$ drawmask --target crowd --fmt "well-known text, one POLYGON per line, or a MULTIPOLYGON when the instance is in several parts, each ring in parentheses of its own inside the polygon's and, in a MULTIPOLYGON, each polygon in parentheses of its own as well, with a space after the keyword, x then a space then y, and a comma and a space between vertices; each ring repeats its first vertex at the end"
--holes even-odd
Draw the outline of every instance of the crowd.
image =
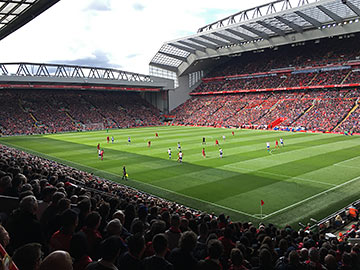
POLYGON ((305 68, 324 65, 343 63, 351 60, 355 60, 360 55, 360 51, 357 46, 360 36, 358 35, 347 39, 329 38, 325 40, 312 42, 308 42, 300 46, 295 46, 291 45, 266 49, 262 52, 247 52, 238 57, 233 57, 232 60, 218 66, 207 75, 208 78, 220 76, 224 76, 244 74, 250 74, 260 72, 264 72, 284 68, 305 68))
MULTIPOLYGON (((360 245, 347 243, 346 238, 340 241, 336 238, 327 239, 322 231, 316 233, 306 229, 295 230, 290 225, 280 229, 271 224, 253 224, 249 222, 235 222, 223 214, 216 216, 191 209, 173 202, 167 201, 73 168, 20 151, 0 145, 0 190, 1 210, 11 200, 15 203, 13 208, 1 213, 0 243, 12 257, 19 270, 36 269, 44 270, 93 269, 138 269, 175 270, 180 269, 221 270, 272 269, 286 270, 295 269, 326 269, 331 270, 360 269, 360 245)), ((360 237, 359 224, 355 224, 346 237, 360 237)))
POLYGON ((197 96, 190 99, 173 111, 172 114, 176 116, 175 124, 211 126, 231 126, 242 127, 251 126, 261 128, 267 128, 276 120, 281 119, 281 126, 291 128, 301 127, 306 130, 321 131, 331 131, 345 119, 337 131, 349 128, 347 131, 359 132, 357 113, 358 113, 358 108, 349 118, 345 118, 351 110, 356 104, 357 100, 360 96, 360 89, 350 89, 336 90, 311 90, 281 91, 254 93, 245 93, 221 95, 215 95, 197 96))
POLYGON ((71 90, 62 91, 54 90, 50 91, 30 90, 2 90, 0 94, 2 105, 0 109, 0 134, 6 135, 48 133, 53 133, 66 131, 85 130, 89 130, 100 127, 105 128, 116 128, 155 125, 160 124, 160 111, 140 97, 138 93, 119 92, 69 91, 71 90))

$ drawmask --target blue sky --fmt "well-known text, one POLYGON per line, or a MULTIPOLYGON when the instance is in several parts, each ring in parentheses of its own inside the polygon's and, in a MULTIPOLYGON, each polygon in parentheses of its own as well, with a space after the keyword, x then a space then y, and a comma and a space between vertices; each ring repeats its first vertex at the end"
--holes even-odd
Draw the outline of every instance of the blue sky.
POLYGON ((212 0, 205 1, 201 0, 195 1, 185 0, 179 1, 153 0, 61 0, 60 2, 25 26, 1 41, 0 42, 0 62, 19 62, 23 61, 44 63, 64 63, 105 67, 113 67, 128 71, 148 74, 148 65, 151 59, 160 48, 164 42, 196 33, 198 28, 239 11, 269 2, 269 0, 255 0, 251 1, 237 0, 218 1, 212 0))

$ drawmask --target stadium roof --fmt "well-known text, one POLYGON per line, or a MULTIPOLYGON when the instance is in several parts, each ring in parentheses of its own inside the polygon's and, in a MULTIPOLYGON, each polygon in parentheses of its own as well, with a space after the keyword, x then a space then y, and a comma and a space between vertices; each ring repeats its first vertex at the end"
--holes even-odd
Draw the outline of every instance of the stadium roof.
POLYGON ((221 56, 234 55, 247 51, 256 50, 315 39, 353 33, 360 31, 360 0, 277 0, 264 5, 242 11, 200 28, 196 34, 164 43, 151 61, 149 65, 175 72, 179 75, 198 70, 193 67, 204 59, 217 59, 221 56))
POLYGON ((23 63, 0 63, 0 83, 17 84, 22 83, 33 84, 38 83, 58 85, 62 84, 73 85, 86 85, 109 86, 126 86, 139 87, 166 89, 173 89, 173 80, 166 79, 153 76, 119 70, 111 68, 92 67, 73 65, 54 64, 34 63, 23 63))
POLYGON ((23 26, 55 4, 61 0, 0 0, 0 41, 7 36, 23 26))

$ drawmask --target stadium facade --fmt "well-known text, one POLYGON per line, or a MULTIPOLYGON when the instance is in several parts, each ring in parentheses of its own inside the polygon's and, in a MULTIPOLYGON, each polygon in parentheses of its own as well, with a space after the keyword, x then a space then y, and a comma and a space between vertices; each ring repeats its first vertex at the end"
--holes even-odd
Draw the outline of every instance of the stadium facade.
POLYGON ((246 52, 261 52, 265 49, 281 50, 281 46, 292 44, 301 46, 306 43, 315 42, 335 37, 342 38, 359 32, 360 28, 359 18, 360 14, 360 1, 356 0, 302 0, 298 1, 284 0, 277 0, 267 4, 244 10, 220 20, 199 28, 196 34, 165 42, 150 62, 150 74, 171 78, 175 78, 176 90, 169 93, 169 107, 171 111, 190 97, 189 93, 199 85, 203 77, 216 67, 246 52))

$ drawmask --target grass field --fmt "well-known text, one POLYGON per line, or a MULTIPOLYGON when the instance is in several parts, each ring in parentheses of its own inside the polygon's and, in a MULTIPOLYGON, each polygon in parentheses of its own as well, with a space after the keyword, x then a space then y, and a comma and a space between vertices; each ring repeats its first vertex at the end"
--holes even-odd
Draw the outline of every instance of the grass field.
POLYGON ((329 134, 320 134, 243 130, 235 130, 235 136, 230 135, 232 130, 226 129, 183 127, 153 127, 141 128, 90 132, 49 135, 23 136, 0 138, 0 143, 8 145, 88 171, 111 180, 121 182, 145 191, 194 208, 217 213, 223 212, 231 216, 232 220, 273 223, 282 226, 286 224, 296 224, 300 221, 306 223, 312 218, 319 219, 358 199, 360 194, 360 137, 329 134), (177 144, 180 140, 184 155, 182 165, 177 162, 177 144), (104 150, 104 161, 98 160, 96 147, 99 142, 104 150), (130 181, 121 181, 122 165, 126 165, 130 181), (275 141, 281 137, 284 139, 285 146, 279 149, 274 149, 275 141), (206 137, 206 158, 202 157, 202 137, 206 137), (217 138, 224 152, 224 158, 219 158, 219 148, 214 144, 217 138), (106 144, 106 136, 115 136, 115 144, 106 144), (174 157, 169 160, 167 151, 170 146, 174 157), (271 143, 271 152, 266 151, 266 141, 271 143), (261 217, 260 206, 261 199, 265 202, 261 217), (148 139, 152 141, 151 148, 147 147, 148 139), (131 144, 127 143, 127 137, 131 135, 131 144), (159 132, 159 138, 155 138, 155 132, 159 132), (224 134, 227 140, 221 139, 224 134))

